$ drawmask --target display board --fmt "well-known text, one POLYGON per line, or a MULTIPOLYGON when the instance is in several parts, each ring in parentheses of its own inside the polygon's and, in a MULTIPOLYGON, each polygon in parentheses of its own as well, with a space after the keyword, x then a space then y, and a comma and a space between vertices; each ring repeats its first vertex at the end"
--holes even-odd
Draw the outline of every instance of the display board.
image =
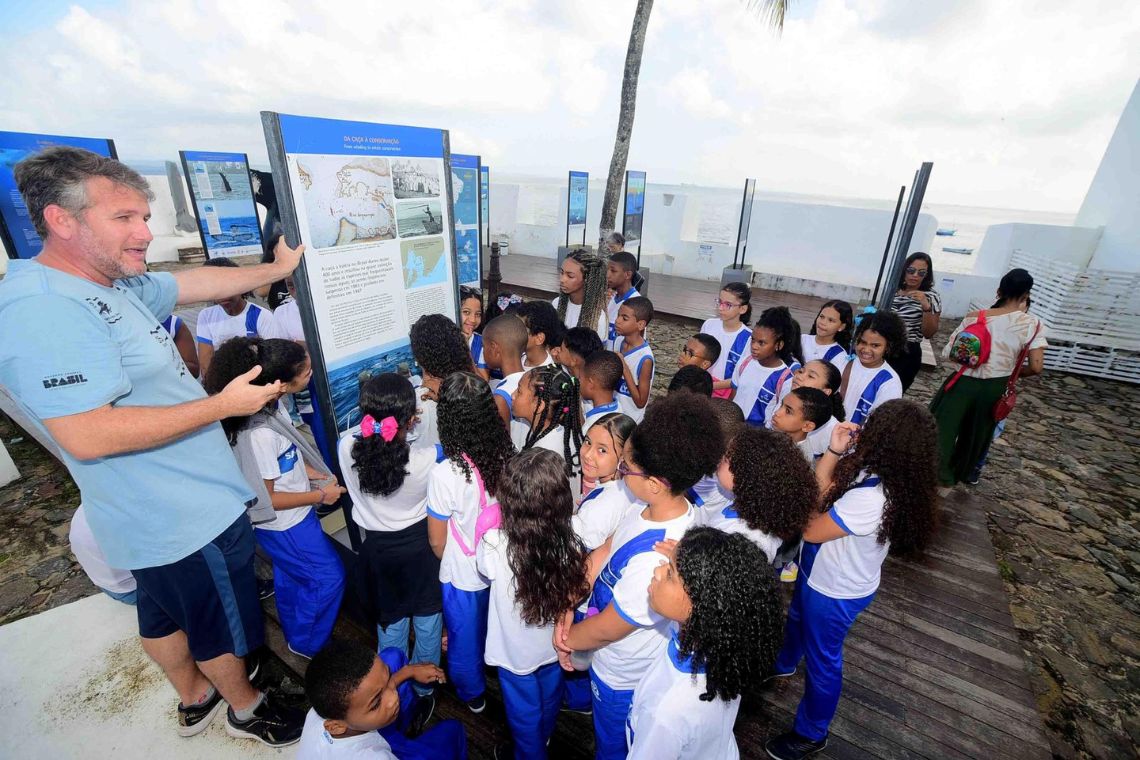
POLYGON ((480 175, 480 156, 451 154, 451 177, 458 284, 481 289, 480 234, 480 175))
POLYGON ((566 245, 570 245, 571 228, 574 228, 576 238, 577 228, 581 227, 582 245, 586 243, 586 223, 588 203, 588 172, 582 172, 570 171, 568 181, 567 228, 566 245))
POLYGON ((756 180, 749 178, 746 182, 744 190, 740 220, 738 230, 737 241, 733 264, 734 268, 743 267, 744 264, 756 185, 756 180))
POLYGON ((9 257, 26 259, 36 256, 42 248, 42 241, 34 226, 15 182, 14 167, 21 160, 52 146, 68 146, 81 148, 106 157, 117 158, 114 143, 111 139, 75 137, 0 131, 0 237, 9 257))
POLYGON ((294 278, 317 388, 316 403, 333 452, 337 436, 360 422, 359 385, 362 375, 396 371, 402 362, 415 369, 408 338, 411 325, 423 314, 442 313, 456 320, 458 290, 454 254, 448 133, 444 130, 326 119, 262 112, 262 118, 286 241, 291 245, 306 244, 306 254, 294 278))
POLYGON ((262 255, 262 234, 246 154, 193 151, 180 151, 179 154, 198 225, 198 229, 207 258, 262 255))
POLYGON ((485 165, 481 165, 480 170, 480 193, 481 245, 489 247, 491 243, 490 236, 489 190, 490 188, 490 172, 489 167, 485 165))
POLYGON ((646 172, 626 171, 626 191, 622 233, 626 240, 627 247, 632 243, 636 243, 638 247, 638 256, 640 253, 644 215, 646 180, 646 172))

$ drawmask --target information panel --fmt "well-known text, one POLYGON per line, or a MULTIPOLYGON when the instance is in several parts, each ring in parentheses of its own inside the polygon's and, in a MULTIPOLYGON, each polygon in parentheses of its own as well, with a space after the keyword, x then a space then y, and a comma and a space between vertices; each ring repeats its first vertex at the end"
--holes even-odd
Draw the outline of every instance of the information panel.
POLYGON ((489 192, 490 184, 490 172, 489 167, 485 165, 481 165, 480 170, 480 209, 481 223, 481 245, 489 247, 491 243, 490 236, 489 192))
POLYGON ((570 243, 571 227, 576 232, 580 226, 582 235, 582 244, 585 245, 586 231, 586 223, 588 203, 588 172, 582 172, 570 171, 568 183, 567 230, 567 247, 570 243))
POLYGON ((640 243, 642 236, 645 200, 646 172, 626 171, 626 192, 622 234, 625 238, 627 246, 636 242, 640 254, 640 243))
POLYGON ((261 231, 246 154, 192 151, 179 151, 180 156, 205 252, 206 258, 257 255, 262 253, 261 231))
POLYGON ((49 147, 62 145, 85 149, 103 156, 117 158, 113 142, 108 139, 76 137, 0 131, 0 237, 9 257, 26 259, 36 256, 42 248, 42 240, 36 231, 23 200, 17 188, 14 176, 14 167, 20 161, 49 147))
POLYGON ((481 289, 479 208, 480 202, 480 156, 451 154, 451 175, 457 270, 459 284, 481 289))
POLYGON ((334 452, 336 435, 359 423, 359 385, 362 375, 395 371, 403 362, 414 368, 408 337, 411 325, 423 314, 440 313, 457 318, 457 289, 452 218, 448 134, 445 130, 313 118, 265 112, 262 117, 287 242, 308 247, 296 279, 303 321, 312 356, 322 418, 334 452))

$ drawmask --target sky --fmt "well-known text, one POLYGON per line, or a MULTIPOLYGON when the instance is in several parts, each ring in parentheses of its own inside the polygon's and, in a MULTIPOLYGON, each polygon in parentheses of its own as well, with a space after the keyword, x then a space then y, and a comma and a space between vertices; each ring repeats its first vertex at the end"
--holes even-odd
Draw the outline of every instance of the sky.
MULTIPOLYGON (((1140 4, 1115 0, 809 0, 795 1, 779 36, 742 0, 655 0, 645 47, 628 168, 646 170, 650 182, 737 187, 749 176, 765 191, 891 199, 924 160, 935 162, 927 202, 1076 213, 1140 71, 1140 4)), ((106 0, 73 3, 39 0, 33 3, 0 3, 1 53, 0 130, 113 138, 122 159, 176 159, 179 149, 247 152, 255 165, 267 163, 259 110, 450 129, 452 150, 480 154, 494 172, 560 177, 573 168, 604 178, 613 148, 622 75, 635 0, 322 0, 106 0)))

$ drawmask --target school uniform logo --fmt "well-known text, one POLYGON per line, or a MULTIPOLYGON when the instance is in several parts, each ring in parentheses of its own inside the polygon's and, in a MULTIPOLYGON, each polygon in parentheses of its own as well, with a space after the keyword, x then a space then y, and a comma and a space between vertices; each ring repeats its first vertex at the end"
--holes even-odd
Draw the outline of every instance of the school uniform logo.
POLYGON ((74 373, 50 376, 42 378, 43 385, 45 389, 49 389, 80 384, 88 382, 87 378, 82 373, 76 372, 74 373))

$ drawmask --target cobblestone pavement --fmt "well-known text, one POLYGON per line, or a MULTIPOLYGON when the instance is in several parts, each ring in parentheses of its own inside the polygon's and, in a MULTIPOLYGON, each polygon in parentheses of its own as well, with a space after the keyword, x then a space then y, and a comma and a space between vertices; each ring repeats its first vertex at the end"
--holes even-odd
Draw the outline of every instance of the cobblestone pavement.
MULTIPOLYGON (((1140 524, 1140 465, 1136 453, 1140 438, 1140 387, 1080 376, 1048 373, 1023 382, 1019 405, 994 449, 982 482, 974 491, 988 501, 990 528, 1034 687, 1056 756, 1064 758, 1114 758, 1135 756, 1140 740, 1140 524)), ((64 469, 0 414, 0 434, 24 477, 0 490, 0 624, 96 593, 70 554, 66 531, 79 494, 64 469)), ((654 394, 663 393, 676 368, 676 357, 685 339, 697 331, 695 322, 662 318, 651 325, 651 340, 659 361, 654 394)), ((923 371, 909 395, 917 401, 927 402, 948 370, 923 371)), ((954 324, 946 324, 935 344, 940 347, 954 324)))

